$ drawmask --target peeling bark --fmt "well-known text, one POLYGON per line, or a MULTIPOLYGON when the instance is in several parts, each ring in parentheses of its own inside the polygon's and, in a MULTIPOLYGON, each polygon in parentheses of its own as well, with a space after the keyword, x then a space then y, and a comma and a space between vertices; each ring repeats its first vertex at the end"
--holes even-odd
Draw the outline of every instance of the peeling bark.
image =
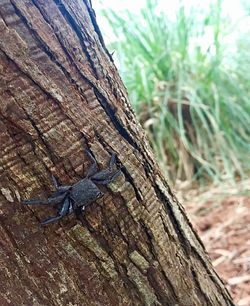
POLYGON ((158 168, 143 132, 129 104, 126 91, 102 39, 92 8, 87 0, 0 0, 0 160, 0 258, 1 262, 0 285, 0 305, 181 305, 185 306, 204 305, 234 305, 222 282, 213 269, 202 244, 187 218, 183 209, 172 193, 158 168), (90 164, 82 147, 91 148, 100 168, 106 167, 111 151, 117 152, 119 162, 123 165, 122 174, 109 186, 103 188, 104 196, 88 207, 78 222, 73 215, 64 218, 61 222, 44 227, 39 226, 40 220, 55 213, 53 208, 40 206, 30 207, 20 205, 20 199, 47 198, 52 192, 51 174, 57 177, 61 184, 72 184, 83 176, 83 165, 86 170, 90 164))

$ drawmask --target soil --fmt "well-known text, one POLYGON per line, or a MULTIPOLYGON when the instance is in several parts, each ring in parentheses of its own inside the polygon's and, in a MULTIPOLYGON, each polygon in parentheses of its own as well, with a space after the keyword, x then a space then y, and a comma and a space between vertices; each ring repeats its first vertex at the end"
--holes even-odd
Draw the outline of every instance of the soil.
POLYGON ((250 306, 250 191, 250 181, 249 181, 234 187, 226 186, 214 189, 210 188, 205 192, 201 193, 195 190, 177 192, 177 197, 182 197, 182 203, 186 203, 185 208, 195 228, 198 232, 212 260, 214 266, 217 272, 223 280, 225 284, 232 296, 237 306, 250 306), (185 193, 185 199, 181 196, 185 193), (192 198, 192 202, 187 200, 192 198))

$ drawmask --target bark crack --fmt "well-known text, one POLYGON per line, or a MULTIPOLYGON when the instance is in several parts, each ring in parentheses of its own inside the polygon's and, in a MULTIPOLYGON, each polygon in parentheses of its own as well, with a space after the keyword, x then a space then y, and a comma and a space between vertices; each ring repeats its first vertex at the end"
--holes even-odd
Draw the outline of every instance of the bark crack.
POLYGON ((140 152, 141 151, 139 147, 129 134, 124 126, 123 126, 118 118, 115 113, 116 113, 115 109, 111 107, 106 98, 107 97, 104 97, 96 87, 94 87, 94 91, 97 98, 100 104, 104 110, 107 115, 110 119, 116 129, 123 138, 133 147, 138 151, 140 152))
POLYGON ((211 301, 206 294, 202 289, 199 282, 197 278, 197 275, 193 268, 191 266, 191 272, 195 287, 195 289, 199 289, 197 290, 196 291, 197 295, 203 300, 203 302, 202 300, 203 305, 211 306, 215 306, 211 303, 211 301))
POLYGON ((94 10, 92 6, 91 0, 90 0, 88 4, 88 0, 82 0, 84 1, 88 11, 90 17, 94 28, 99 38, 100 42, 102 46, 109 58, 111 62, 114 62, 112 56, 109 52, 107 48, 106 47, 104 40, 99 27, 96 21, 96 15, 94 10))
POLYGON ((191 247, 190 243, 185 235, 181 229, 181 226, 177 220, 174 213, 170 202, 163 193, 158 187, 159 186, 154 185, 153 187, 154 187, 156 194, 159 199, 164 205, 165 209, 166 209, 170 220, 180 241, 187 256, 189 257, 191 253, 191 247))
POLYGON ((85 54, 90 64, 94 75, 97 80, 98 80, 98 74, 94 63, 92 59, 92 58, 87 51, 87 48, 84 42, 83 35, 82 37, 83 33, 79 28, 78 25, 74 19, 67 10, 63 4, 61 0, 54 0, 56 4, 62 15, 70 26, 71 26, 73 30, 76 34, 78 38, 82 48, 83 53, 85 54))

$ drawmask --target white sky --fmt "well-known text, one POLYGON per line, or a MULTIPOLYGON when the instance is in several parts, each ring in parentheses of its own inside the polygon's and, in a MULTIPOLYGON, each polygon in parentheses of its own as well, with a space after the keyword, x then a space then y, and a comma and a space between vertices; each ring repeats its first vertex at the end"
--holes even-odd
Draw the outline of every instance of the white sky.
MULTIPOLYGON (((95 10, 102 8, 112 8, 115 10, 121 10, 128 9, 133 12, 141 8, 144 4, 146 0, 128 0, 124 1, 114 0, 92 0, 93 6, 95 10)), ((178 1, 174 0, 170 1, 166 0, 158 0, 160 7, 164 9, 165 12, 169 12, 169 14, 174 13, 181 3, 188 7, 194 6, 195 7, 206 7, 211 3, 216 1, 208 0, 186 0, 178 1)), ((228 14, 235 18, 239 18, 243 13, 240 0, 223 0, 223 11, 228 14)))
MULTIPOLYGON (((128 0, 124 1, 120 0, 92 0, 92 4, 97 16, 97 21, 105 40, 106 44, 116 39, 114 36, 113 32, 105 18, 101 15, 100 10, 111 8, 116 11, 128 10, 135 14, 142 7, 145 5, 146 0, 128 0)), ((242 0, 222 0, 222 8, 223 16, 229 17, 231 21, 231 25, 227 37, 224 37, 224 42, 233 47, 235 39, 237 39, 239 33, 249 32, 250 28, 250 17, 245 16, 246 12, 241 5, 242 0)), ((158 0, 159 9, 165 13, 170 19, 174 21, 177 11, 182 3, 187 8, 193 8, 204 11, 209 7, 211 3, 215 3, 219 0, 158 0)), ((206 27, 206 32, 199 42, 199 43, 205 50, 209 47, 213 37, 213 29, 206 27)), ((244 1, 248 3, 249 0, 244 1)), ((249 6, 250 8, 250 1, 249 6)))

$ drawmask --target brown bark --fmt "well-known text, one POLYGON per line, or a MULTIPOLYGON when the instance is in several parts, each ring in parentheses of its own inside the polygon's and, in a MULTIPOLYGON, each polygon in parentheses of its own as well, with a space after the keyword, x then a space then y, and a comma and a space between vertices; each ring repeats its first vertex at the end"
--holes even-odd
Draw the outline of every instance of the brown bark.
POLYGON ((191 305, 233 305, 231 298, 213 269, 202 244, 160 172, 128 101, 126 92, 111 58, 105 47, 92 10, 87 0, 0 0, 0 7, 0 174, 0 250, 1 254, 0 293, 0 305, 191 305), (104 196, 86 209, 80 221, 72 215, 55 224, 39 227, 39 221, 55 213, 53 208, 41 206, 22 206, 19 199, 46 198, 52 193, 53 187, 50 178, 53 173, 63 184, 71 184, 82 178, 82 165, 87 169, 89 162, 83 150, 83 144, 91 149, 101 169, 110 159, 110 151, 116 152, 119 161, 123 166, 122 175, 106 188, 104 196))

